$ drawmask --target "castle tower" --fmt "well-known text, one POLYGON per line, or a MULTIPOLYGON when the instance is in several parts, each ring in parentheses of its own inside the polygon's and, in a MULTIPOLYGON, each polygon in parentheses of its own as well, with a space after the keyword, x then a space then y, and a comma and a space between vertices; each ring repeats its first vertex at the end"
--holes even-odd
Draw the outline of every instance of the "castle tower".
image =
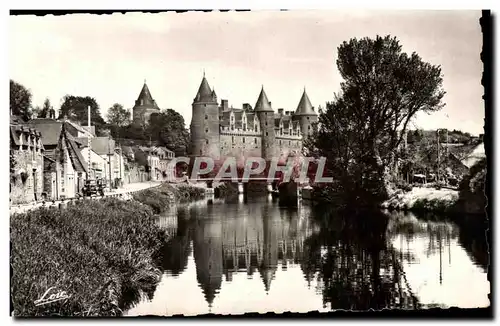
POLYGON ((209 156, 216 160, 220 159, 220 140, 219 117, 219 107, 215 91, 212 91, 204 75, 198 91, 192 105, 191 136, 191 155, 196 156, 209 156))
POLYGON ((301 132, 304 138, 311 134, 313 130, 312 129, 312 124, 318 121, 318 116, 316 112, 315 112, 307 94, 305 88, 304 89, 303 93, 297 108, 294 114, 293 120, 299 121, 301 132))
POLYGON ((262 157, 267 161, 271 160, 276 154, 275 144, 276 142, 274 126, 274 112, 263 88, 263 86, 255 106, 254 110, 258 117, 260 122, 260 128, 262 135, 262 157))
POLYGON ((145 80, 143 87, 137 99, 133 108, 133 123, 137 125, 144 125, 149 123, 149 119, 152 113, 159 113, 160 111, 154 99, 153 100, 145 80))

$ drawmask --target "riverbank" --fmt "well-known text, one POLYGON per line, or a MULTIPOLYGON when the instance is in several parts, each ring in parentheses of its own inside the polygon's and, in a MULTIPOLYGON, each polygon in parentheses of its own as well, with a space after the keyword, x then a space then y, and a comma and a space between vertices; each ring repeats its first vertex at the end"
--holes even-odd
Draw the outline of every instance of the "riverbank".
POLYGON ((202 199, 205 194, 205 189, 194 185, 186 184, 174 184, 162 183, 160 186, 136 192, 132 194, 132 198, 137 201, 149 206, 153 209, 154 213, 158 214, 176 202, 191 201, 202 199))
POLYGON ((443 213, 451 213, 455 211, 455 206, 459 197, 459 192, 456 190, 441 188, 441 189, 418 187, 414 187, 409 191, 398 190, 390 198, 382 203, 380 207, 384 209, 394 210, 426 212, 443 213))
POLYGON ((177 201, 201 198, 204 194, 204 190, 190 185, 163 185, 132 194, 133 200, 125 200, 117 198, 104 198, 100 200, 82 200, 63 209, 49 208, 42 208, 25 213, 12 215, 10 232, 11 244, 11 298, 13 306, 13 315, 22 317, 41 316, 120 316, 125 308, 141 294, 151 295, 160 279, 161 271, 154 258, 169 235, 156 226, 155 213, 159 213, 177 201), (52 295, 65 293, 64 299, 37 305, 37 300, 42 299, 48 290, 45 300, 52 295))

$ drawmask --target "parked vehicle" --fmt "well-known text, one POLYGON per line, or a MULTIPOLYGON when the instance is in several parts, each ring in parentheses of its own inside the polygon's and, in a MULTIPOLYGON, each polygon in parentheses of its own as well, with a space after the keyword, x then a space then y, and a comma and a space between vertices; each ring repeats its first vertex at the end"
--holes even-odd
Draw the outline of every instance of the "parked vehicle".
POLYGON ((104 188, 100 180, 96 180, 90 179, 85 181, 84 187, 82 188, 82 192, 83 196, 101 195, 102 197, 104 194, 104 188))

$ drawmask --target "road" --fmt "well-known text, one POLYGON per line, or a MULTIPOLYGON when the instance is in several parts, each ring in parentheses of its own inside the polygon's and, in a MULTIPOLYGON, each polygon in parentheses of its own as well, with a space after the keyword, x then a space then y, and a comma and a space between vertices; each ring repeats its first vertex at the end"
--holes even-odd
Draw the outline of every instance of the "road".
MULTIPOLYGON (((105 197, 110 196, 130 193, 142 190, 149 188, 156 187, 162 183, 157 181, 151 181, 153 182, 133 183, 129 184, 125 184, 121 189, 115 189, 111 191, 106 191, 104 195, 105 197)), ((23 213, 35 208, 43 206, 43 202, 38 202, 36 203, 20 205, 12 205, 10 208, 10 214, 19 213, 23 213)), ((67 202, 71 199, 67 199, 63 201, 57 201, 53 202, 51 201, 47 201, 46 206, 57 206, 61 203, 67 202)))

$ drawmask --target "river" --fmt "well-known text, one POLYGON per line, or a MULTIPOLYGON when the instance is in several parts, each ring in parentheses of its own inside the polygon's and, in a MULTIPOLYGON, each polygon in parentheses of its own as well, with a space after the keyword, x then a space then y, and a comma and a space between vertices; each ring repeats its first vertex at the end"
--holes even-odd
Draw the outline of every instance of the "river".
POLYGON ((173 235, 172 240, 165 244, 162 250, 162 266, 164 273, 153 295, 142 299, 125 313, 130 316, 155 315, 241 314, 245 313, 330 311, 337 309, 358 310, 390 308, 416 309, 430 307, 456 307, 465 308, 488 307, 490 286, 487 276, 487 254, 485 241, 478 241, 452 222, 421 220, 411 213, 387 213, 377 212, 355 219, 370 222, 354 223, 342 216, 330 215, 304 202, 294 209, 279 207, 278 203, 267 197, 244 200, 240 197, 232 200, 201 201, 173 208, 158 218, 158 226, 173 235))

